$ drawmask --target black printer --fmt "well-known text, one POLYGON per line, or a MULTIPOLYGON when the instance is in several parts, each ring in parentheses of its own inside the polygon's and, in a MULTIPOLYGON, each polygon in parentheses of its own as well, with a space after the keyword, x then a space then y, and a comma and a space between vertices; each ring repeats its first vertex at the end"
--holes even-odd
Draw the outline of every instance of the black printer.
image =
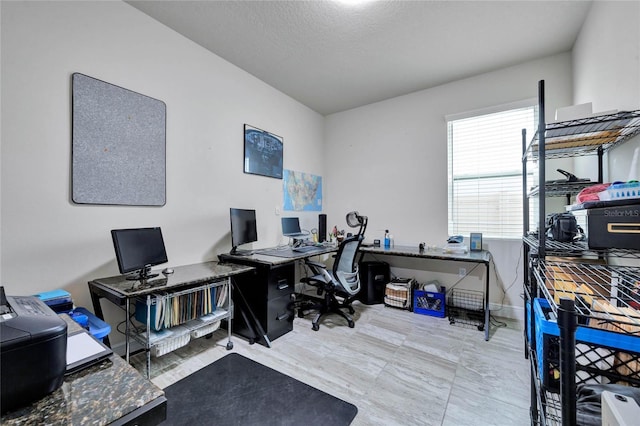
POLYGON ((4 288, 0 286, 0 321, 1 371, 0 378, 1 384, 0 405, 2 414, 24 406, 43 397, 59 388, 63 382, 66 368, 67 324, 49 307, 36 297, 30 296, 5 296, 4 288))

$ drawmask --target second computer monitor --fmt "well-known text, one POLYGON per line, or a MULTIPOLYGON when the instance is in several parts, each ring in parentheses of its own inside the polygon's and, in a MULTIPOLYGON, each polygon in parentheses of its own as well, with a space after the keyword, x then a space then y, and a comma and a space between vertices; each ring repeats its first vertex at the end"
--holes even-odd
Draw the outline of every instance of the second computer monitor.
POLYGON ((238 254, 237 246, 257 241, 256 211, 251 209, 244 209, 230 208, 231 235, 232 247, 231 254, 238 254))
POLYGON ((282 230, 283 236, 294 238, 299 238, 307 235, 301 231, 298 217, 281 217, 282 226, 282 230))

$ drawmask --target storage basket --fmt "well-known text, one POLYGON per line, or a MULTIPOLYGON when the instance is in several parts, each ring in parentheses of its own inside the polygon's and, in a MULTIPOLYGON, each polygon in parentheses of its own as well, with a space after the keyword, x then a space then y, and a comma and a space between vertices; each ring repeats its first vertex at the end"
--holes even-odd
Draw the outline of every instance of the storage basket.
POLYGON ((640 198, 640 182, 630 182, 626 183, 615 183, 610 185, 606 190, 598 193, 600 200, 614 200, 631 199, 640 198))
MULTIPOLYGON (((183 326, 177 326, 170 329, 165 329, 158 331, 151 331, 150 338, 150 352, 153 357, 158 357, 175 350, 188 344, 191 338, 189 329, 183 326)), ((140 339, 146 340, 146 332, 142 332, 139 336, 140 339)))
POLYGON ((427 315, 443 318, 445 317, 445 302, 446 300, 444 291, 440 292, 432 292, 420 290, 414 290, 413 299, 413 311, 418 314, 427 315))
POLYGON ((386 285, 385 289, 384 304, 387 306, 404 309, 412 310, 412 291, 415 286, 415 279, 396 278, 386 285))
POLYGON ((225 315, 227 311, 219 309, 215 314, 209 314, 194 320, 188 322, 183 326, 190 330, 191 339, 192 338, 196 339, 205 336, 214 332, 219 328, 221 324, 221 320, 219 318, 225 315))
MULTIPOLYGON (((597 383, 604 384, 608 383, 629 384, 640 387, 640 372, 638 368, 640 359, 640 336, 636 333, 626 332, 617 326, 609 320, 601 321, 596 318, 589 318, 589 326, 579 325, 576 331, 576 384, 597 383), (614 329, 619 332, 609 331, 614 329)), ((538 362, 538 372, 543 388, 551 392, 559 392, 559 329, 551 307, 546 299, 538 298, 534 300, 536 348, 536 354, 538 362)))
POLYGON ((450 293, 447 302, 447 311, 450 324, 458 324, 474 326, 480 331, 484 330, 485 311, 484 308, 484 293, 480 291, 453 289, 450 293))
POLYGON ((151 350, 151 355, 155 357, 159 357, 167 353, 171 352, 188 344, 190 340, 190 333, 184 329, 184 333, 181 329, 180 333, 172 337, 166 339, 156 344, 152 345, 151 350))

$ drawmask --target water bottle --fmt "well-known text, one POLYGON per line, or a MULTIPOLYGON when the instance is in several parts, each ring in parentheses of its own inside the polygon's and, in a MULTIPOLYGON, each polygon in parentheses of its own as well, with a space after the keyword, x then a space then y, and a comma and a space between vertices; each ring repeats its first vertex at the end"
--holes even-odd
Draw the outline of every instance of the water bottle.
POLYGON ((384 240, 384 247, 389 248, 390 246, 390 236, 388 228, 386 231, 385 229, 384 240))

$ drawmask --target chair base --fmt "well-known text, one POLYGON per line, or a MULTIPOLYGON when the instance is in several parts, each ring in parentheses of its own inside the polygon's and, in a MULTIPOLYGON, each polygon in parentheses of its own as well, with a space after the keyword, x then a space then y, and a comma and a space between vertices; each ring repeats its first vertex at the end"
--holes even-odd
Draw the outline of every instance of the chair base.
POLYGON ((317 298, 310 298, 307 300, 302 301, 298 307, 298 316, 301 318, 305 316, 305 311, 318 311, 318 312, 312 322, 312 328, 314 331, 318 331, 320 322, 327 314, 336 314, 344 318, 347 322, 350 328, 354 328, 355 324, 351 316, 342 310, 347 309, 352 316, 355 312, 355 311, 351 305, 352 300, 347 298, 342 302, 338 301, 332 293, 325 292, 325 296, 323 299, 317 298))

